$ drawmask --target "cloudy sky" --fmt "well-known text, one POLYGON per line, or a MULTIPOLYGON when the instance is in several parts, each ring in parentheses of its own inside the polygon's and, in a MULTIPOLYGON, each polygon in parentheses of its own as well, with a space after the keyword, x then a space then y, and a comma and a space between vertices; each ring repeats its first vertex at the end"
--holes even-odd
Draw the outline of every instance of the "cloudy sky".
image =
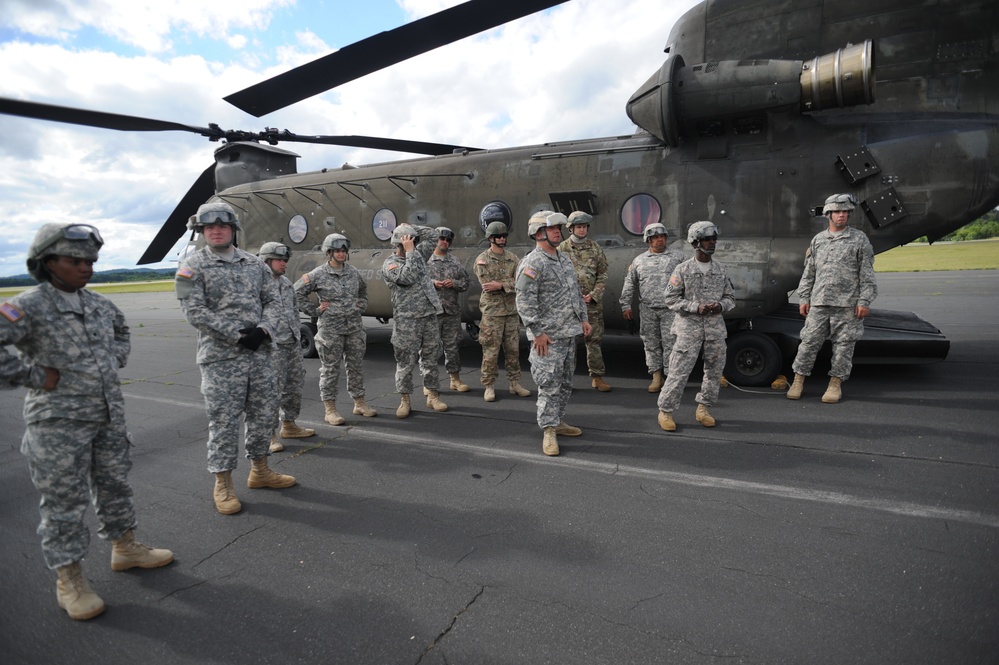
MULTIPOLYGON (((633 133, 623 107, 631 93, 659 68, 664 58, 662 51, 673 23, 696 0, 575 0, 412 59, 258 119, 222 101, 226 95, 372 35, 461 3, 451 0, 0 0, 0 96, 205 126, 213 122, 225 128, 258 131, 268 126, 303 134, 358 134, 471 145, 491 148, 633 133)), ((51 220, 96 224, 106 241, 97 269, 131 268, 188 188, 211 162, 215 143, 185 132, 127 133, 0 116, 0 275, 24 274, 26 249, 38 226, 51 220)), ((288 143, 284 147, 301 155, 299 171, 384 161, 413 155, 288 143)))

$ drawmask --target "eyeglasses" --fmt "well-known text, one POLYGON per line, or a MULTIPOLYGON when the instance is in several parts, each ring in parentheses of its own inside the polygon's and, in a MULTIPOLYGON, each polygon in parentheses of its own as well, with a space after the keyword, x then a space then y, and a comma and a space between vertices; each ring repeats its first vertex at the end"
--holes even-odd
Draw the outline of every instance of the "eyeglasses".
POLYGON ((214 224, 236 224, 236 217, 234 213, 224 210, 206 211, 198 216, 198 222, 200 226, 206 226, 214 224))
POLYGON ((439 237, 439 241, 444 241, 448 243, 452 243, 453 241, 454 236, 453 235, 449 236, 445 235, 443 235, 439 237))
POLYGON ((57 234, 52 236, 43 246, 39 247, 37 251, 39 255, 60 240, 64 239, 78 241, 90 239, 96 244, 99 250, 103 246, 104 242, 100 233, 96 227, 85 224, 72 224, 58 230, 57 234))
POLYGON ((508 236, 508 234, 495 234, 491 236, 490 235, 490 239, 495 238, 501 238, 506 239, 508 236))

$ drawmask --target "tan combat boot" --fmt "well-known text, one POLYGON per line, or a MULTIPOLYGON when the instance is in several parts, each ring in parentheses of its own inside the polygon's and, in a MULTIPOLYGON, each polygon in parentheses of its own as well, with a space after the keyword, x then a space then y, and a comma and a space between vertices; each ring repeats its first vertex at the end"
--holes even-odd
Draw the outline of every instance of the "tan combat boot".
POLYGON ((325 411, 324 420, 331 425, 337 426, 344 425, 347 421, 337 412, 335 400, 324 400, 325 411))
POLYGON ((715 427, 716 422, 709 412, 707 407, 703 404, 699 404, 695 414, 695 419, 705 427, 715 427))
POLYGON ((80 561, 56 568, 58 577, 57 584, 57 599, 59 607, 67 612, 70 618, 77 620, 87 620, 102 614, 105 609, 105 605, 101 598, 92 590, 83 574, 80 561))
POLYGON ((804 382, 806 377, 803 375, 796 373, 794 380, 787 393, 786 394, 787 399, 796 400, 800 399, 802 395, 804 382))
POLYGON ((216 480, 214 491, 214 498, 217 509, 219 513, 227 515, 238 513, 241 509, 241 504, 235 494, 231 475, 232 471, 226 471, 215 474, 216 480))
POLYGON ((836 403, 840 401, 842 397, 841 385, 842 379, 838 377, 830 377, 829 383, 826 390, 821 399, 821 402, 831 404, 836 403))
POLYGON ((556 434, 566 436, 574 437, 582 435, 582 430, 578 428, 561 421, 556 428, 556 434))
POLYGON ((450 389, 459 392, 468 392, 470 389, 467 384, 463 383, 458 372, 450 373, 450 389))
POLYGON ((611 391, 611 386, 606 383, 600 375, 593 375, 591 382, 592 387, 596 389, 601 392, 607 392, 611 391))
POLYGON ((675 431, 677 428, 675 421, 673 419, 671 412, 660 411, 658 415, 658 423, 662 430, 667 431, 675 431))
POLYGON ((652 381, 648 387, 648 392, 653 393, 660 391, 664 383, 664 374, 662 370, 656 370, 652 376, 652 381))
POLYGON ((268 488, 281 489, 290 487, 296 484, 296 479, 292 476, 278 473, 269 468, 266 455, 252 460, 251 459, 252 467, 247 482, 247 486, 252 489, 263 488, 268 488))
POLYGON ((559 446, 557 440, 556 427, 544 427, 543 446, 543 454, 550 456, 557 456, 560 452, 559 446))
POLYGON ((115 571, 122 571, 136 567, 148 569, 160 567, 168 564, 174 560, 173 552, 166 549, 155 549, 135 540, 133 531, 129 530, 119 539, 113 541, 111 568, 115 571))
POLYGON ((279 434, 281 438, 289 439, 290 438, 304 438, 312 436, 315 434, 315 430, 310 428, 304 428, 299 426, 292 420, 283 420, 279 434))
POLYGON ((410 395, 405 393, 400 393, 400 403, 396 411, 396 417, 401 419, 409 416, 411 412, 410 395))
POLYGON ((366 404, 364 397, 354 398, 353 415, 360 415, 366 417, 373 417, 377 416, 377 411, 366 404))
POLYGON ((273 453, 283 451, 284 447, 282 443, 273 435, 272 436, 269 443, 269 452, 273 453))
POLYGON ((514 395, 521 397, 526 397, 531 395, 531 391, 521 386, 518 381, 510 381, 509 392, 514 395))
POLYGON ((427 406, 438 412, 443 412, 448 410, 448 406, 440 399, 439 392, 435 390, 430 390, 426 402, 427 406))
POLYGON ((496 398, 494 385, 490 384, 485 386, 484 397, 484 401, 489 402, 494 402, 496 398))

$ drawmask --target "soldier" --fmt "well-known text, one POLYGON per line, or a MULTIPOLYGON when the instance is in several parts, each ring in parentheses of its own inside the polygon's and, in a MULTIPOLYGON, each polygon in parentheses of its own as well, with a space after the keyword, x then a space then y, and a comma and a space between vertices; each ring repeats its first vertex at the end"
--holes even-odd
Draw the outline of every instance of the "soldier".
POLYGON ((439 397, 438 359, 443 351, 437 317, 443 309, 427 269, 427 261, 437 243, 439 233, 430 227, 414 227, 408 224, 401 224, 392 233, 391 242, 396 251, 386 259, 379 273, 389 287, 393 306, 393 330, 391 339, 395 353, 396 365, 395 386, 400 395, 400 404, 396 412, 397 418, 407 418, 411 411, 410 395, 413 389, 412 372, 419 362, 427 397, 427 406, 438 412, 446 411, 449 407, 439 397))
POLYGON ((827 197, 822 213, 829 219, 828 228, 814 236, 806 253, 805 267, 798 288, 800 314, 806 318, 798 351, 792 366, 795 373, 794 381, 787 394, 787 399, 800 400, 805 378, 811 374, 816 356, 826 339, 831 341, 833 354, 828 387, 820 400, 824 403, 838 403, 842 396, 841 384, 849 378, 852 368, 852 357, 856 341, 862 337, 864 330, 863 319, 868 316, 870 305, 878 294, 873 264, 873 248, 865 233, 848 226, 850 212, 855 209, 855 200, 851 194, 837 194, 827 197))
POLYGON ((366 283, 357 269, 348 264, 350 240, 339 232, 326 236, 322 245, 328 262, 303 275, 294 285, 299 310, 309 316, 318 319, 318 330, 315 340, 320 360, 320 395, 325 407, 325 422, 335 426, 343 425, 346 421, 337 411, 336 405, 341 365, 346 369, 347 389, 354 401, 353 414, 368 417, 376 417, 377 411, 366 404, 362 363, 366 348, 366 332, 361 317, 368 304, 366 283), (308 297, 312 293, 317 293, 318 306, 308 297))
POLYGON ((39 533, 46 567, 57 572, 57 602, 73 620, 86 620, 101 614, 106 607, 84 577, 81 563, 88 550, 91 534, 83 518, 89 502, 93 503, 100 526, 98 536, 113 541, 111 567, 115 571, 163 566, 173 561, 172 551, 148 547, 133 538, 137 522, 127 474, 131 467, 129 434, 126 430, 123 397, 117 370, 125 366, 130 350, 129 330, 122 312, 107 298, 84 288, 90 280, 103 241, 97 229, 89 225, 46 223, 38 230, 28 252, 27 271, 41 283, 0 305, 0 377, 5 388, 28 387, 23 409, 25 429, 20 451, 27 457, 33 484, 41 496, 39 533), (14 345, 17 356, 5 348, 14 345))
POLYGON ((460 392, 469 392, 469 386, 463 383, 460 376, 461 368, 458 345, 462 335, 460 309, 458 294, 467 291, 469 284, 469 275, 459 261, 448 253, 455 236, 448 227, 437 227, 438 239, 434 251, 427 263, 427 268, 443 309, 438 319, 445 360, 445 368, 450 377, 450 389, 460 392))
POLYGON ((270 330, 279 330, 282 315, 277 283, 271 271, 263 261, 235 246, 240 224, 232 207, 220 200, 202 205, 188 223, 188 228, 203 234, 206 246, 182 260, 175 277, 175 290, 186 319, 198 332, 197 362, 202 373, 202 387, 209 423, 208 470, 215 475, 214 499, 218 512, 228 515, 240 512, 241 504, 234 491, 232 472, 237 466, 240 421, 245 419, 245 449, 252 466, 247 482, 249 488, 288 488, 296 483, 295 477, 274 472, 268 467, 269 442, 278 405, 275 375, 271 363, 270 330))
POLYGON ((271 356, 279 398, 279 409, 271 435, 269 449, 271 453, 281 451, 285 448, 276 436, 279 423, 281 438, 306 438, 315 434, 315 429, 299 427, 295 421, 301 410, 302 391, 304 386, 305 370, 301 352, 301 329, 294 289, 291 282, 285 275, 291 250, 288 246, 274 241, 262 244, 257 256, 268 265, 278 286, 281 315, 278 327, 270 332, 274 345, 271 356))
POLYGON ((557 249, 562 239, 566 216, 552 211, 541 211, 530 217, 527 233, 536 241, 536 247, 519 264, 516 285, 516 305, 533 345, 530 352, 531 373, 538 388, 537 421, 543 432, 543 453, 552 457, 560 453, 556 435, 580 436, 583 431, 566 423, 563 418, 572 389, 572 379, 576 363, 576 338, 580 333, 588 337, 592 329, 587 318, 587 311, 572 262, 557 249))
POLYGON ((602 392, 608 392, 612 388, 603 379, 606 369, 600 346, 604 332, 603 299, 607 281, 608 267, 606 256, 598 244, 587 237, 589 228, 592 221, 592 216, 582 211, 573 211, 568 218, 568 229, 571 235, 559 245, 559 250, 569 257, 574 266, 581 291, 587 307, 587 314, 592 332, 585 342, 587 365, 592 387, 602 392))
POLYGON ((624 282, 620 302, 624 319, 633 320, 632 304, 634 295, 637 291, 640 307, 640 336, 643 342, 648 370, 653 379, 647 390, 651 393, 659 392, 664 382, 664 376, 672 349, 676 339, 671 330, 675 315, 666 305, 665 297, 667 284, 674 269, 687 258, 682 252, 668 248, 667 228, 658 222, 644 228, 643 236, 650 250, 635 258, 629 266, 624 282))
POLYGON ((481 382, 485 386, 484 401, 495 402, 495 381, 498 375, 498 360, 501 347, 504 354, 505 370, 510 393, 522 397, 530 396, 530 391, 520 385, 521 369, 519 358, 520 321, 516 306, 515 277, 519 258, 505 249, 508 235, 508 228, 503 222, 493 221, 487 225, 485 233, 490 247, 478 256, 475 262, 474 271, 482 289, 479 305, 481 317, 478 340, 482 348, 481 382))
POLYGON ((664 431, 675 431, 676 425, 671 414, 679 404, 685 384, 694 365, 703 348, 703 376, 701 388, 695 399, 698 404, 695 419, 705 427, 714 427, 716 422, 707 409, 717 401, 726 358, 726 345, 727 329, 721 314, 735 307, 734 288, 724 266, 712 260, 719 231, 711 222, 699 221, 689 226, 687 239, 695 249, 695 256, 677 266, 670 278, 666 291, 666 305, 677 314, 672 327, 676 340, 670 355, 667 377, 658 397, 658 423, 664 431))

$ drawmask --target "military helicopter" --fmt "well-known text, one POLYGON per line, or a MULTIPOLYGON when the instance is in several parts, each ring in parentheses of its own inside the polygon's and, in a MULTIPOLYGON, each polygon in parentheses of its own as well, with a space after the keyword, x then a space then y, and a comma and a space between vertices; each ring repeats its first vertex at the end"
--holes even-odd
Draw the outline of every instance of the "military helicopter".
MULTIPOLYGON (((607 291, 618 294, 629 262, 645 249, 640 233, 651 222, 665 223, 674 245, 686 248, 685 228, 696 220, 712 220, 722 232, 716 257, 728 265, 739 303, 727 316, 730 329, 727 377, 736 384, 764 385, 773 379, 796 344, 802 321, 787 301, 799 278, 808 240, 825 226, 820 204, 831 192, 851 192, 860 203, 850 222, 867 233, 878 253, 925 235, 934 241, 999 206, 999 7, 991 0, 845 2, 841 0, 793 0, 782 4, 757 0, 709 0, 684 13, 668 35, 665 62, 627 101, 626 112, 639 128, 636 134, 499 149, 357 137, 300 136, 274 130, 253 134, 3 99, 1 113, 115 129, 194 132, 225 142, 162 228, 138 263, 159 262, 182 234, 187 217, 206 199, 222 199, 238 209, 245 229, 239 244, 251 251, 273 239, 289 244, 295 253, 288 271, 297 276, 326 260, 317 248, 328 233, 342 232, 352 240, 351 261, 369 282, 369 315, 385 320, 392 315, 388 291, 376 274, 390 248, 387 241, 396 224, 447 225, 457 234, 452 252, 469 267, 484 245, 483 228, 492 220, 504 221, 511 230, 510 249, 521 256, 530 248, 525 221, 538 209, 583 210, 596 217, 589 236, 601 243, 612 267, 607 291), (428 154, 433 156, 297 174, 296 154, 274 145, 282 141, 357 145, 428 154)), ((225 98, 258 117, 405 58, 560 2, 473 0, 389 32, 383 33, 225 98)), ((949 345, 935 327, 907 313, 883 312, 869 320, 864 340, 901 363, 944 358, 949 345)), ((606 298, 607 328, 627 329, 616 298, 606 298)), ((479 291, 465 293, 463 319, 475 325, 479 291)))

